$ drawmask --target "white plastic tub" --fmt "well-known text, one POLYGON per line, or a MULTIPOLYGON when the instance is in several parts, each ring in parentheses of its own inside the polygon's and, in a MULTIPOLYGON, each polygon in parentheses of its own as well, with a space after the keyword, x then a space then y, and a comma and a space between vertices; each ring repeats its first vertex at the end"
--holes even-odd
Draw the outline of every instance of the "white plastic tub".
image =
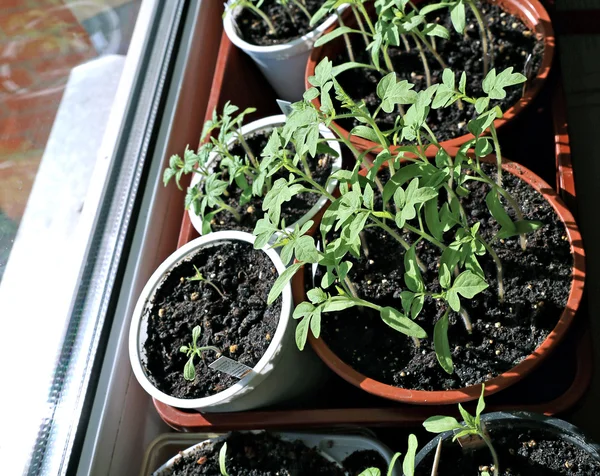
MULTIPOLYGON (((294 337, 296 322, 291 318, 292 308, 292 299, 291 284, 287 284, 282 293, 282 307, 278 325, 271 342, 265 353, 251 372, 229 388, 212 396, 194 399, 181 399, 166 394, 156 388, 148 378, 145 367, 145 353, 144 344, 147 337, 148 311, 152 305, 153 295, 165 276, 180 263, 192 256, 201 248, 208 246, 218 246, 220 242, 237 240, 253 244, 256 237, 247 233, 235 231, 221 231, 198 238, 188 243, 169 256, 158 268, 151 277, 141 293, 132 317, 129 339, 129 351, 132 368, 137 379, 146 392, 159 401, 177 408, 192 409, 203 412, 229 412, 253 409, 288 400, 303 394, 320 384, 324 368, 318 358, 311 352, 300 352, 295 343, 294 337), (299 377, 300 368, 303 377, 299 377)), ((286 268, 276 251, 272 249, 263 249, 275 266, 280 275, 286 268)))
MULTIPOLYGON (((237 8, 235 11, 228 10, 224 17, 223 23, 225 32, 231 42, 251 57, 258 66, 277 94, 280 99, 294 102, 300 100, 305 90, 304 79, 306 66, 314 44, 321 34, 334 24, 337 20, 337 15, 329 16, 324 22, 307 34, 290 42, 282 44, 269 46, 262 46, 254 45, 243 40, 238 34, 234 19, 238 12, 237 8)), ((340 14, 347 6, 337 9, 340 14)))
MULTIPOLYGON (((316 447, 325 458, 341 464, 343 460, 355 451, 364 450, 374 450, 381 454, 389 466, 393 455, 392 451, 384 444, 370 437, 352 435, 308 433, 283 432, 278 434, 282 439, 290 441, 300 440, 309 447, 316 447)), ((140 475, 167 476, 171 474, 171 467, 179 456, 179 451, 183 456, 193 451, 199 446, 204 445, 213 438, 222 438, 222 434, 197 433, 199 434, 169 434, 161 435, 151 443, 146 452, 140 475), (168 461, 160 466, 159 465, 168 459, 168 461)), ((400 476, 400 471, 396 470, 392 476, 400 476)))
MULTIPOLYGON (((281 126, 285 123, 286 116, 282 114, 268 117, 254 121, 242 127, 240 132, 244 137, 252 133, 281 126)), ((309 220, 310 220, 326 205, 327 201, 326 197, 321 197, 309 211, 296 222, 288 226, 288 230, 292 231, 296 225, 301 226, 309 220)), ((339 142, 332 140, 327 143, 339 156, 332 163, 331 175, 342 167, 342 156, 339 142)), ((198 233, 202 236, 202 220, 194 211, 192 206, 188 211, 188 213, 192 224, 198 233)), ((332 132, 323 125, 320 125, 320 132, 321 136, 326 139, 334 139, 335 137, 332 132)), ((196 186, 202 179, 202 175, 195 173, 192 178, 191 187, 196 186)), ((332 194, 338 184, 337 180, 331 180, 328 185, 327 191, 332 194)), ((218 156, 215 152, 209 157, 208 166, 212 164, 218 156)), ((229 144, 235 142, 235 136, 230 140, 229 144)))

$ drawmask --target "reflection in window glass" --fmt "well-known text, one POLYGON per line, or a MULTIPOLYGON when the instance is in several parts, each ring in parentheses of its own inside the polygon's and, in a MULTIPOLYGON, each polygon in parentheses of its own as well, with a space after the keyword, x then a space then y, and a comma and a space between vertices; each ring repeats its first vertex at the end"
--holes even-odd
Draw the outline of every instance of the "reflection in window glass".
POLYGON ((56 410, 64 382, 70 382, 71 375, 57 366, 70 316, 70 308, 82 263, 75 250, 83 250, 89 238, 78 230, 88 191, 93 187, 101 189, 106 178, 94 175, 94 169, 122 74, 141 0, 0 0, 0 314, 4 317, 0 334, 0 359, 7 364, 2 370, 4 378, 20 391, 16 411, 6 413, 3 424, 12 431, 0 436, 0 452, 5 453, 2 474, 20 474, 30 461, 29 475, 61 465, 66 445, 53 449, 57 438, 67 441, 71 427, 68 418, 61 417, 60 435, 54 425, 58 418, 56 410), (8 364, 17 357, 19 366, 8 364))

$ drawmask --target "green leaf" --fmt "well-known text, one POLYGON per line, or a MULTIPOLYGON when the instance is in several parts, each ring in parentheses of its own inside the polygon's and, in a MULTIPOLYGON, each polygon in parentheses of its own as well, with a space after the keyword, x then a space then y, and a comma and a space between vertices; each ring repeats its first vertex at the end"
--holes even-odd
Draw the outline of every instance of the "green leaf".
POLYGON ((467 129, 474 135, 478 137, 484 133, 491 125, 494 121, 496 117, 494 111, 488 111, 477 117, 470 120, 467 125, 467 129))
POLYGON ((320 336, 321 324, 321 316, 322 306, 318 306, 313 313, 310 323, 310 328, 314 336, 317 340, 320 336))
POLYGON ((495 69, 491 70, 483 81, 482 86, 485 93, 492 99, 500 100, 506 98, 506 92, 504 88, 523 83, 528 79, 523 74, 517 73, 513 73, 513 67, 509 67, 496 75, 495 69))
POLYGON ((342 73, 351 69, 360 68, 372 69, 377 69, 373 65, 369 64, 354 62, 347 62, 342 64, 334 66, 332 72, 332 76, 335 77, 342 73))
POLYGON ((427 336, 426 332, 417 324, 401 313, 392 307, 383 307, 380 311, 381 318, 387 325, 404 334, 411 337, 422 338, 426 338, 427 336))
POLYGON ((503 229, 512 230, 516 231, 516 227, 501 203, 498 197, 498 193, 494 190, 491 190, 487 195, 485 200, 487 205, 490 212, 494 218, 503 229))
POLYGON ((311 289, 307 292, 307 296, 311 303, 314 304, 319 304, 327 300, 328 296, 326 292, 325 292, 320 288, 315 288, 311 289))
POLYGON ((459 409, 459 413, 460 412, 465 424, 470 428, 476 429, 476 423, 475 418, 466 411, 463 406, 459 403, 458 405, 459 409))
POLYGON ((516 228, 517 234, 527 234, 536 230, 544 226, 543 222, 539 221, 523 220, 518 220, 514 222, 516 228))
POLYGON ((354 301, 344 296, 334 296, 327 301, 323 306, 323 312, 330 312, 339 311, 355 306, 356 304, 354 301))
POLYGON ((194 361, 194 355, 192 355, 186 363, 184 367, 184 379, 190 381, 194 381, 196 373, 194 364, 193 359, 194 361))
POLYGON ((439 269, 439 280, 440 284, 443 289, 447 289, 450 288, 451 282, 451 275, 448 266, 444 263, 442 263, 439 269))
POLYGON ((480 137, 476 138, 475 153, 477 157, 484 157, 492 153, 493 147, 489 138, 487 137, 480 137))
POLYGON ((417 93, 411 89, 415 86, 406 80, 398 81, 395 73, 391 72, 379 81, 377 88, 377 95, 382 100, 381 105, 382 109, 388 113, 392 113, 397 104, 413 104, 417 98, 417 93))
POLYGON ((466 92, 466 79, 467 81, 466 73, 463 71, 461 74, 461 75, 458 88, 460 93, 465 94, 466 92))
POLYGON ((408 438, 408 449, 403 461, 403 470, 404 476, 414 476, 415 463, 415 459, 418 446, 418 442, 417 438, 414 434, 410 434, 408 438))
POLYGON ((443 26, 439 24, 431 23, 425 26, 422 32, 429 36, 435 36, 446 39, 450 39, 450 34, 448 30, 443 26))
POLYGON ((460 311, 461 304, 460 303, 460 299, 457 292, 453 289, 449 289, 446 293, 446 299, 453 311, 458 312, 460 311))
POLYGON ((374 204, 374 193, 372 188, 370 184, 366 183, 363 193, 363 202, 365 207, 371 210, 373 210, 374 204))
POLYGON ((308 301, 304 301, 302 302, 296 306, 293 312, 293 318, 295 319, 299 319, 308 315, 312 314, 315 308, 315 306, 309 302, 308 301))
POLYGON ((305 235, 296 238, 294 245, 295 255, 298 260, 307 263, 318 263, 320 255, 316 247, 314 239, 311 236, 305 235))
POLYGON ((269 293, 268 297, 267 304, 270 305, 280 296, 289 281, 303 264, 304 263, 295 263, 290 266, 284 270, 277 279, 273 285, 269 293))
POLYGON ((268 216, 265 216, 257 221, 253 234, 257 237, 254 244, 254 249, 261 249, 265 247, 269 242, 271 238, 275 233, 277 231, 277 227, 271 222, 268 216))
POLYGON ((425 296, 421 294, 417 294, 419 295, 416 295, 412 303, 410 313, 410 317, 414 320, 416 319, 422 310, 424 305, 425 296))
POLYGON ((202 330, 201 326, 195 326, 192 330, 192 337, 193 347, 196 347, 197 345, 197 341, 201 334, 202 330))
POLYGON ((356 32, 360 33, 359 29, 358 31, 346 26, 342 26, 344 27, 339 27, 328 33, 322 36, 315 42, 314 47, 318 47, 329 42, 330 41, 344 34, 356 32))
POLYGON ((481 114, 486 110, 488 106, 490 101, 489 97, 481 97, 476 100, 475 105, 476 113, 481 114))
POLYGON ((349 134, 363 138, 372 142, 379 142, 379 139, 375 131, 371 128, 366 126, 358 125, 351 130, 349 134))
POLYGON ((432 200, 426 202, 425 207, 425 221, 431 233, 437 240, 442 241, 444 229, 444 225, 441 223, 438 209, 437 205, 437 201, 432 199, 432 200))
POLYGON ((461 273, 455 280, 451 289, 455 292, 466 298, 471 299, 476 295, 488 287, 488 285, 483 278, 475 274, 468 270, 461 273))
POLYGON ((441 366, 448 374, 452 374, 454 369, 448 339, 448 328, 449 326, 448 311, 436 323, 434 327, 434 346, 437 359, 441 366))
POLYGON ((315 71, 315 75, 308 78, 309 83, 313 86, 320 87, 324 86, 326 82, 330 80, 332 77, 333 63, 326 57, 316 66, 315 71))
POLYGON ((219 452, 219 467, 221 474, 221 476, 229 476, 229 475, 226 468, 226 466, 226 465, 227 443, 225 442, 222 446, 219 452))
POLYGON ((404 277, 406 285, 411 291, 420 293, 425 291, 425 287, 418 264, 416 257, 415 245, 412 245, 405 254, 404 259, 405 272, 404 277))
POLYGON ((301 320, 297 325, 295 334, 295 338, 296 344, 299 350, 302 351, 306 344, 308 338, 308 334, 310 329, 311 315, 308 315, 301 320))
POLYGON ((454 417, 442 416, 433 416, 424 421, 423 425, 428 432, 435 433, 443 433, 447 431, 451 431, 464 428, 454 417))
POLYGON ((482 424, 480 420, 482 412, 485 410, 485 399, 484 401, 485 386, 486 385, 482 384, 482 388, 480 396, 478 400, 475 417, 476 419, 476 423, 478 427, 482 424))
POLYGON ((455 29, 458 33, 463 34, 465 29, 466 23, 466 18, 465 7, 461 0, 454 5, 450 10, 452 24, 455 29))
POLYGON ((410 312, 412 303, 415 298, 416 294, 410 291, 402 291, 400 295, 402 303, 402 306, 405 314, 409 314, 410 312))

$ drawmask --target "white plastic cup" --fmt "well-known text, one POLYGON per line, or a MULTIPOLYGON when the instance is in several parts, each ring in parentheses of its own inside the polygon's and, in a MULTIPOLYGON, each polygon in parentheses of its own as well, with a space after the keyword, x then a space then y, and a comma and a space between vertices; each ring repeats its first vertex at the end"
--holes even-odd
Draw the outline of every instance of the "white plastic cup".
MULTIPOLYGON (((191 241, 170 255, 155 271, 142 291, 132 317, 129 339, 129 354, 133 371, 138 381, 147 393, 161 402, 174 407, 184 409, 192 409, 202 412, 232 412, 258 408, 295 398, 308 392, 321 383, 324 369, 319 359, 308 349, 302 352, 296 347, 295 336, 296 323, 291 316, 293 307, 291 286, 288 282, 283 291, 281 313, 277 328, 265 353, 249 374, 227 389, 209 397, 190 399, 176 398, 161 391, 155 387, 148 377, 145 364, 146 356, 144 345, 147 338, 148 310, 153 304, 153 296, 167 274, 179 264, 195 254, 200 249, 206 246, 218 246, 219 242, 230 241, 241 241, 253 244, 255 240, 254 235, 238 231, 222 231, 209 234, 191 241)), ((280 275, 286 268, 275 250, 266 248, 261 251, 266 253, 280 275)))
MULTIPOLYGON (((301 37, 287 43, 268 46, 262 46, 254 45, 243 40, 238 34, 234 19, 239 10, 235 9, 235 11, 227 10, 223 20, 224 29, 230 41, 252 58, 277 94, 278 98, 293 102, 301 100, 305 89, 304 79, 306 66, 314 44, 321 34, 337 21, 337 15, 332 15, 312 31, 301 37)), ((337 9, 340 14, 347 6, 337 9)))
MULTIPOLYGON (((285 123, 286 116, 282 114, 268 117, 254 121, 242 127, 240 131, 243 137, 252 133, 263 130, 281 126, 285 123)), ((322 195, 312 208, 303 216, 297 221, 286 228, 292 232, 297 224, 300 228, 305 223, 310 220, 324 207, 327 202, 327 198, 322 195)), ((338 154, 332 164, 331 174, 342 168, 342 154, 339 142, 332 140, 328 142, 328 146, 338 154)), ((188 211, 191 223, 199 234, 202 235, 202 219, 194 211, 192 206, 188 211)), ((333 133, 323 125, 320 125, 320 132, 321 136, 326 139, 334 139, 335 137, 333 133)), ((191 181, 190 187, 196 186, 203 177, 199 174, 194 174, 191 181)), ((338 180, 331 180, 328 185, 327 190, 330 194, 334 191, 338 184, 338 180)), ((218 155, 215 151, 210 157, 207 165, 209 166, 217 159, 218 155)), ((228 145, 234 143, 236 138, 232 136, 228 145)))

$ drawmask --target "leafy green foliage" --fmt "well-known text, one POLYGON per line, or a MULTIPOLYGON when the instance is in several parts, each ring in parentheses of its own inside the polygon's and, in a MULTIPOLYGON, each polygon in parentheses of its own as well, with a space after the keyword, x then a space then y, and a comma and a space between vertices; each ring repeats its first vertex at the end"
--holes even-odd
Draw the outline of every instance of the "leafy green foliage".
MULTIPOLYGON (((416 345, 428 336, 418 319, 427 319, 422 314, 427 299, 439 301, 443 307, 443 315, 435 322, 432 339, 439 364, 448 373, 455 371, 448 334, 452 312, 459 313, 468 331, 472 328, 464 305, 488 287, 487 278, 479 262, 481 256, 491 254, 494 261, 498 260, 492 246, 480 236, 480 222, 469 223, 461 202, 469 193, 469 181, 477 179, 491 189, 486 202, 490 215, 502 225, 497 239, 535 230, 541 224, 522 219, 512 220, 508 210, 498 196, 510 197, 506 191, 486 174, 478 159, 496 149, 495 139, 485 135, 494 128, 493 121, 501 114, 493 102, 499 91, 519 80, 511 71, 499 73, 489 81, 489 95, 476 98, 467 96, 465 73, 458 76, 448 69, 443 72, 442 83, 418 92, 407 81, 398 81, 393 73, 384 75, 377 86, 379 104, 372 114, 363 102, 355 102, 336 81, 334 64, 325 57, 308 80, 311 85, 303 100, 292 105, 292 112, 282 130, 273 134, 263 154, 264 159, 275 162, 290 141, 299 149, 311 154, 318 148, 316 124, 329 124, 341 115, 354 117, 360 124, 351 133, 373 141, 380 150, 365 177, 358 172, 365 156, 356 152, 356 164, 352 170, 340 170, 330 177, 339 181, 340 196, 334 197, 315 187, 310 178, 290 169, 290 177, 276 180, 264 201, 265 215, 255 227, 256 247, 268 244, 279 249, 285 263, 293 263, 277 280, 269 296, 269 304, 278 297, 289 280, 304 265, 318 265, 323 271, 321 279, 308 291, 308 301, 298 304, 293 316, 297 320, 296 345, 303 350, 311 333, 316 338, 320 338, 322 318, 325 313, 355 308, 361 313, 365 307, 377 312, 385 324, 411 338, 416 345), (370 227, 386 233, 404 249, 403 276, 404 285, 400 292, 401 308, 362 299, 352 282, 352 263, 368 255, 368 233, 370 227), (427 124, 431 108, 459 107, 461 101, 475 105, 476 115, 467 125, 477 136, 453 156, 441 148, 427 124), (312 189, 332 202, 323 215, 319 228, 320 236, 307 236, 312 224, 290 230, 279 223, 283 204, 306 189, 312 189), (418 253, 421 240, 439 249, 438 282, 427 282, 418 253), (409 106, 391 130, 380 130, 375 116, 380 109, 389 113, 399 106, 409 106), (377 172, 381 166, 389 168, 391 177, 384 185, 378 180, 377 172), (431 145, 439 148, 434 161, 428 160, 424 151, 431 145), (319 97, 322 105, 318 108, 312 101, 319 97), (412 143, 398 146, 398 140, 412 143)), ((408 8, 408 2, 379 0, 374 4, 382 16, 408 8)), ((420 25, 418 15, 410 13, 414 28, 420 25)), ((338 138, 353 150, 348 138, 338 134, 338 138)), ((401 27, 408 28, 412 23, 403 22, 401 27)), ((394 25, 395 19, 386 17, 394 25)))
MULTIPOLYGON (((408 438, 408 448, 405 456, 403 460, 402 469, 404 476, 414 476, 415 466, 415 459, 418 446, 418 442, 417 438, 414 434, 410 434, 408 438)), ((397 461, 401 456, 401 453, 396 452, 393 457, 388 468, 386 475, 391 476, 394 474, 394 468, 397 461)), ((381 471, 377 468, 368 468, 358 475, 360 476, 381 476, 381 471)))
POLYGON ((203 359, 203 352, 208 351, 219 353, 220 351, 216 346, 198 346, 197 342, 201 334, 202 328, 199 326, 195 326, 192 331, 192 342, 188 345, 180 346, 180 352, 185 353, 188 359, 184 367, 184 379, 190 381, 194 381, 196 376, 194 361, 196 356, 197 356, 203 359))
POLYGON ((221 475, 222 476, 229 476, 226 467, 227 444, 227 442, 226 441, 222 446, 219 452, 218 461, 219 459, 219 467, 221 475))

